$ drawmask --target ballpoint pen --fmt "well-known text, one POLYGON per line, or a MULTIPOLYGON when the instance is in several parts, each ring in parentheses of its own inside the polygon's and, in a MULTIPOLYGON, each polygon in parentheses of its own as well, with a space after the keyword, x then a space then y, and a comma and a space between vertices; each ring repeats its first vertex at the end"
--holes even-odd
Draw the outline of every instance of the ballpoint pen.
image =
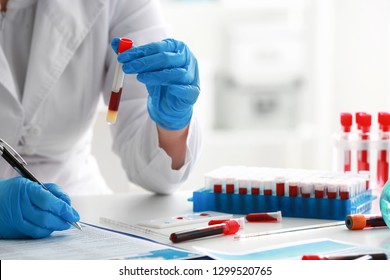
MULTIPOLYGON (((21 176, 26 178, 37 183, 44 189, 48 191, 49 191, 47 187, 36 178, 26 167, 27 163, 26 162, 9 144, 0 138, 0 155, 18 172, 21 176)), ((69 222, 71 225, 80 230, 83 230, 78 222, 69 222)))

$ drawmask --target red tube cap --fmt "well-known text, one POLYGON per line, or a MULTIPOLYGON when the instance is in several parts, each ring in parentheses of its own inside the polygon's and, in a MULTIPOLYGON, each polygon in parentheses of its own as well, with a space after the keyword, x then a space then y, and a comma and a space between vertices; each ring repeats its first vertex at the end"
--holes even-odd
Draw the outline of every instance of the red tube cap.
POLYGON ((345 113, 345 112, 340 114, 340 122, 344 130, 344 132, 350 132, 352 124, 352 114, 350 113, 345 113))
POLYGON ((326 258, 316 255, 304 255, 302 258, 302 260, 326 260, 326 258))
POLYGON ((390 131, 390 114, 386 112, 379 112, 378 115, 378 122, 380 126, 380 130, 381 129, 384 131, 390 131))
POLYGON ((235 220, 228 220, 230 221, 226 221, 223 223, 227 226, 224 228, 223 234, 227 235, 229 234, 233 234, 237 232, 240 228, 240 224, 235 220))
POLYGON ((371 115, 367 113, 356 113, 356 121, 358 128, 362 130, 364 132, 368 132, 370 131, 371 123, 371 115))
POLYGON ((120 38, 120 40, 118 48, 118 53, 121 53, 127 50, 132 48, 133 46, 133 41, 127 38, 120 38))

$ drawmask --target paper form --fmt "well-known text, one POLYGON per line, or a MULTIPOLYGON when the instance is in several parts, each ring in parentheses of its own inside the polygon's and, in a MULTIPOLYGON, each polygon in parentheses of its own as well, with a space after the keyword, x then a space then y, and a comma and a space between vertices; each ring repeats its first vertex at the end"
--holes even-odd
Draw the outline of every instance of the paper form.
POLYGON ((195 253, 179 249, 143 239, 137 237, 87 225, 82 223, 82 231, 73 228, 65 231, 55 232, 49 237, 41 239, 0 240, 0 260, 7 260, 5 259, 14 260, 19 259, 26 260, 34 259, 45 260, 67 260, 126 259, 187 259, 201 256, 195 253))
POLYGON ((328 256, 365 254, 376 253, 385 253, 390 257, 390 250, 382 249, 366 246, 361 246, 341 241, 323 238, 324 239, 315 239, 297 242, 287 243, 249 251, 233 254, 229 252, 219 251, 198 247, 196 249, 214 259, 219 260, 289 260, 293 259, 298 260, 304 255, 308 255, 312 254, 317 255, 328 255, 328 256))

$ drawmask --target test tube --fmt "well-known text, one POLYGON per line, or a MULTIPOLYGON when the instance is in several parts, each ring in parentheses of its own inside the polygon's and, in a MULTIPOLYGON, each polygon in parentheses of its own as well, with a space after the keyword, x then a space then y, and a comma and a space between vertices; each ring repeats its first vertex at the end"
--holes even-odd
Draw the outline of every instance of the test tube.
POLYGON ((313 183, 309 181, 303 181, 299 184, 301 185, 300 191, 301 189, 301 196, 304 198, 309 198, 313 195, 312 194, 314 187, 313 183))
POLYGON ((326 190, 326 186, 324 182, 322 181, 316 181, 314 184, 314 197, 317 198, 324 198, 326 190))
POLYGON ((366 214, 368 215, 360 214, 352 214, 346 216, 345 223, 346 227, 351 230, 361 230, 365 228, 374 227, 385 227, 387 226, 382 216, 381 215, 371 214, 373 215, 366 214))
POLYGON ((341 135, 341 140, 342 146, 341 144, 342 163, 342 167, 344 172, 351 171, 351 150, 349 146, 351 128, 352 124, 352 115, 353 114, 344 112, 340 114, 340 122, 342 130, 341 135))
POLYGON ((217 235, 227 235, 236 233, 240 229, 240 225, 238 221, 234 220, 229 220, 223 222, 223 223, 196 229, 180 231, 181 232, 172 233, 170 236, 170 240, 175 243, 206 237, 217 235))
POLYGON ((273 188, 274 182, 273 178, 269 177, 268 179, 268 177, 263 179, 265 180, 263 181, 264 185, 264 195, 267 196, 272 196, 274 193, 273 188))
POLYGON ((387 182, 389 173, 389 153, 388 148, 390 137, 390 113, 380 112, 378 114, 379 132, 377 162, 377 182, 378 186, 383 187, 386 182, 387 182))
POLYGON ((250 213, 245 216, 245 219, 249 222, 281 222, 282 218, 281 210, 276 212, 272 212, 256 213, 250 213))
MULTIPOLYGON (((122 70, 122 63, 117 62, 113 81, 112 90, 109 103, 106 119, 109 124, 113 124, 116 122, 122 91, 124 77, 124 73, 122 70)), ((120 38, 118 49, 118 54, 119 54, 127 50, 132 48, 133 44, 132 40, 125 38, 120 38)))
POLYGON ((247 194, 248 192, 248 190, 249 184, 247 179, 244 178, 246 177, 242 177, 237 179, 238 183, 238 193, 241 194, 247 194))
POLYGON ((279 196, 284 196, 285 194, 285 178, 282 176, 277 176, 276 179, 276 195, 279 196))
POLYGON ((335 181, 331 181, 331 183, 330 181, 327 187, 327 195, 328 199, 336 199, 338 196, 338 185, 335 181))
POLYGON ((254 195, 260 195, 261 191, 261 182, 257 179, 251 179, 251 194, 254 195))
POLYGON ((349 184, 345 182, 341 182, 339 186, 339 191, 340 199, 346 200, 347 199, 351 198, 352 194, 351 192, 352 190, 352 186, 349 184))
POLYGON ((299 193, 298 182, 296 181, 290 181, 289 184, 289 197, 297 197, 299 193))
POLYGON ((365 183, 365 188, 367 191, 370 187, 370 172, 368 171, 359 171, 358 174, 360 177, 364 179, 365 183))
POLYGON ((359 131, 360 129, 359 136, 359 141, 357 155, 358 159, 358 163, 357 170, 359 171, 366 170, 364 171, 368 171, 370 170, 370 166, 369 159, 370 161, 369 145, 370 135, 371 119, 371 115, 366 113, 365 113, 360 112, 356 113, 356 121, 359 131))
POLYGON ((218 178, 214 178, 213 191, 215 193, 222 193, 222 179, 218 178))
POLYGON ((368 253, 366 254, 351 255, 335 256, 331 256, 311 255, 306 255, 302 256, 302 260, 387 260, 388 258, 386 253, 368 253))

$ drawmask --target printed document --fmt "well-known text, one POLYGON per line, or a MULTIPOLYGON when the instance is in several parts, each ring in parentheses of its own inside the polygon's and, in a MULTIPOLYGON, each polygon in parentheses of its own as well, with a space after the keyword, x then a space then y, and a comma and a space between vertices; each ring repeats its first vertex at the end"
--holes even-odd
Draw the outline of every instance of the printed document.
POLYGON ((81 223, 83 231, 74 228, 64 231, 54 232, 50 237, 39 239, 28 239, 0 240, 0 260, 15 260, 19 259, 26 260, 90 260, 103 259, 101 260, 114 259, 188 259, 198 257, 198 254, 133 236, 125 233, 115 232, 107 229, 96 227, 81 223))

